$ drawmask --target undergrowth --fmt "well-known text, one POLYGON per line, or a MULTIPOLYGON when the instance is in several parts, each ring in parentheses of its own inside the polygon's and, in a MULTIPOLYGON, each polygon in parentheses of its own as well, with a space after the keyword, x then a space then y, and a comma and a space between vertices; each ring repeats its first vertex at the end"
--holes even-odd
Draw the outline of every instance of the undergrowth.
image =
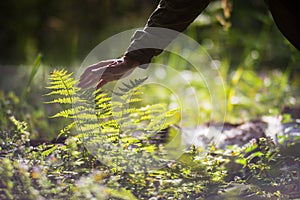
POLYGON ((65 142, 58 144, 40 144, 36 146, 30 145, 29 134, 26 123, 18 121, 13 116, 8 120, 17 127, 12 130, 2 130, 0 136, 0 146, 1 150, 0 159, 0 199, 172 199, 286 199, 299 197, 297 190, 299 186, 299 158, 289 156, 283 157, 278 146, 269 138, 263 138, 252 141, 242 147, 232 146, 222 149, 217 149, 213 144, 206 150, 193 146, 186 149, 176 158, 170 158, 170 150, 167 145, 178 134, 171 125, 176 122, 176 114, 178 110, 166 110, 164 105, 160 104, 139 107, 140 86, 145 79, 135 80, 126 83, 111 95, 101 90, 94 91, 88 90, 84 91, 76 87, 76 81, 70 74, 63 70, 55 70, 50 76, 50 92, 45 95, 53 98, 47 103, 61 105, 62 110, 53 116, 65 118, 71 120, 59 133, 58 137, 66 137, 65 142))

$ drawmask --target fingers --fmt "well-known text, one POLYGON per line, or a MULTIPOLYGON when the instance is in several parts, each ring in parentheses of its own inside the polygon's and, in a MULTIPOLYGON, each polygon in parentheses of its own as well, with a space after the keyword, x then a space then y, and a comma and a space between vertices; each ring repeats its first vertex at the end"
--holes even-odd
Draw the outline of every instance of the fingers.
POLYGON ((80 78, 78 85, 78 87, 85 88, 89 87, 90 86, 96 82, 98 81, 97 76, 96 76, 92 73, 90 71, 90 73, 85 76, 86 77, 80 78))
POLYGON ((115 59, 113 60, 103 61, 90 66, 84 71, 80 77, 79 84, 78 82, 78 87, 82 88, 84 89, 89 87, 96 83, 97 83, 97 88, 99 88, 109 82, 123 78, 130 74, 134 69, 137 65, 135 63, 131 64, 123 59, 115 59))
POLYGON ((91 86, 99 80, 97 79, 93 79, 95 78, 87 80, 82 80, 78 83, 78 87, 83 88, 81 89, 85 89, 91 86))
POLYGON ((92 65, 86 68, 85 70, 80 77, 81 80, 82 78, 82 80, 92 72, 90 71, 92 71, 99 68, 106 66, 114 62, 114 60, 109 60, 107 61, 102 61, 98 63, 92 65))
POLYGON ((99 89, 100 88, 107 83, 108 83, 108 82, 102 79, 97 83, 96 89, 99 89))
POLYGON ((98 65, 96 64, 94 65, 92 65, 86 68, 82 74, 81 73, 80 79, 84 79, 85 78, 89 75, 92 70, 98 68, 98 65))
POLYGON ((125 77, 124 75, 120 75, 118 76, 114 76, 113 78, 109 79, 100 79, 100 80, 97 84, 96 89, 98 89, 105 85, 106 83, 116 80, 118 80, 125 77))
POLYGON ((78 87, 82 88, 84 89, 89 87, 97 82, 98 82, 99 78, 99 74, 102 74, 107 66, 114 62, 114 60, 107 60, 109 61, 104 61, 97 63, 93 65, 92 65, 85 70, 80 77, 79 84, 78 82, 78 87))
POLYGON ((93 66, 87 67, 82 74, 81 73, 80 79, 84 79, 89 73, 92 69, 96 67, 94 64, 93 66))
MULTIPOLYGON (((79 80, 78 88, 79 87, 80 87, 84 89, 89 87, 98 82, 98 84, 102 86, 108 82, 112 81, 116 79, 118 79, 114 77, 117 75, 104 71, 107 70, 109 66, 104 66, 104 67, 96 69, 92 69, 87 75, 79 80), (100 76, 100 80, 99 82, 99 78, 100 76)), ((97 88, 101 86, 99 86, 97 85, 97 88)))

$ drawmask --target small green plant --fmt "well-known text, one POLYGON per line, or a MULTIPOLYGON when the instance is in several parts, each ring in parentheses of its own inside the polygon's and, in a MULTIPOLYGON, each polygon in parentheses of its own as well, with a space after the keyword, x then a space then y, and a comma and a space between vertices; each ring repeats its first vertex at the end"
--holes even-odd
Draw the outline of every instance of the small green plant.
POLYGON ((115 170, 123 170, 127 167, 137 170, 145 170, 144 166, 148 162, 160 162, 156 159, 164 155, 160 148, 157 144, 151 142, 155 138, 155 134, 171 125, 175 121, 172 121, 172 117, 176 114, 177 110, 167 111, 165 104, 148 105, 144 107, 135 107, 136 103, 142 100, 138 97, 141 93, 140 86, 146 79, 135 80, 128 83, 123 83, 123 87, 119 87, 118 90, 112 93, 112 97, 107 93, 100 90, 92 91, 91 90, 83 91, 76 87, 76 81, 65 70, 55 70, 50 77, 51 82, 48 88, 52 90, 46 96, 55 96, 55 98, 47 103, 56 103, 69 106, 52 117, 62 117, 74 120, 60 132, 59 136, 66 133, 72 128, 76 127, 77 133, 75 137, 81 140, 92 153, 94 155, 100 159, 114 164, 115 170), (140 164, 135 161, 143 163, 143 167, 139 168, 140 164), (130 156, 132 164, 127 161, 130 156), (145 158, 143 161, 137 158, 145 158), (104 159, 109 158, 109 160, 104 159))

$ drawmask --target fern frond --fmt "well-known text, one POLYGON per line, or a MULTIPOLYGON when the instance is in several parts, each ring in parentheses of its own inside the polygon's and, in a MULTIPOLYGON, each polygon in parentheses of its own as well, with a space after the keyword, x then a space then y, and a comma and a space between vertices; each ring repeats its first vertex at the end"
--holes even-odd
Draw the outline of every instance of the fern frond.
POLYGON ((45 103, 49 104, 53 104, 55 103, 62 104, 73 104, 73 99, 68 97, 66 98, 58 98, 48 102, 45 103))
POLYGON ((112 161, 117 167, 119 162, 124 166, 128 165, 128 162, 133 162, 129 165, 135 165, 138 160, 132 159, 127 160, 120 158, 145 156, 146 160, 152 158, 158 160, 162 154, 159 150, 159 146, 152 143, 153 134, 170 125, 174 121, 173 118, 177 111, 167 111, 165 104, 157 104, 140 107, 142 91, 142 83, 149 77, 133 80, 122 84, 117 91, 113 91, 111 95, 117 95, 112 98, 109 93, 104 92, 100 89, 95 91, 93 89, 83 90, 76 87, 77 81, 72 77, 72 73, 69 73, 65 70, 54 70, 49 79, 50 81, 48 88, 51 91, 45 95, 53 98, 48 103, 52 103, 63 104, 66 108, 51 117, 61 117, 74 120, 60 131, 59 136, 68 133, 75 126, 77 132, 75 137, 81 140, 88 148, 93 150, 97 157, 101 158, 110 157, 112 161), (132 148, 127 148, 131 145, 132 148))
POLYGON ((139 98, 130 98, 130 99, 125 102, 129 104, 131 103, 135 103, 140 102, 143 100, 139 98))
POLYGON ((75 109, 65 109, 67 110, 63 110, 59 112, 52 116, 50 117, 52 118, 56 118, 60 117, 67 118, 74 118, 75 111, 73 110, 75 109))
POLYGON ((61 78, 61 79, 53 81, 50 82, 50 85, 52 85, 45 88, 51 89, 55 89, 66 88, 70 89, 74 87, 73 86, 78 82, 72 78, 68 79, 61 78), (63 85, 60 84, 63 83, 63 85))
POLYGON ((66 135, 68 131, 70 131, 74 126, 75 128, 76 123, 75 122, 71 122, 73 123, 67 125, 67 126, 60 130, 59 134, 58 134, 57 138, 61 137, 62 135, 66 135))
POLYGON ((145 82, 148 78, 149 77, 143 77, 145 78, 137 79, 135 80, 135 84, 138 85, 139 85, 145 82))
POLYGON ((66 70, 62 69, 63 70, 55 69, 54 71, 49 74, 52 75, 48 78, 51 80, 59 79, 61 77, 68 77, 72 76, 72 73, 68 73, 66 70))
MULTIPOLYGON (((119 87, 118 89, 122 92, 126 93, 130 91, 131 88, 125 88, 119 87)), ((124 83, 123 82, 123 84, 124 84, 124 83)))
POLYGON ((43 151, 41 155, 45 157, 49 156, 49 155, 57 149, 58 145, 53 145, 52 147, 44 151, 43 151))
POLYGON ((47 88, 51 90, 51 92, 47 93, 46 96, 61 96, 59 97, 54 99, 54 100, 47 102, 48 103, 70 104, 77 102, 78 98, 74 97, 75 94, 79 89, 74 86, 78 82, 73 78, 72 77, 72 73, 68 74, 66 70, 54 70, 51 74, 49 78, 50 82, 50 86, 46 87, 47 88))
POLYGON ((94 94, 95 96, 95 101, 102 99, 109 99, 110 101, 111 97, 108 97, 108 94, 106 93, 96 93, 94 94))
MULTIPOLYGON (((76 90, 60 89, 58 90, 53 90, 50 92, 46 94, 43 95, 45 96, 49 96, 58 95, 65 96, 74 95, 76 94, 76 90)), ((52 89, 48 87, 46 87, 49 89, 52 89)))
POLYGON ((124 95, 130 91, 137 88, 139 86, 149 77, 147 77, 140 79, 130 80, 130 84, 123 82, 122 81, 123 86, 126 86, 124 87, 119 87, 117 88, 121 91, 119 92, 114 92, 114 94, 118 95, 116 96, 120 96, 124 95))

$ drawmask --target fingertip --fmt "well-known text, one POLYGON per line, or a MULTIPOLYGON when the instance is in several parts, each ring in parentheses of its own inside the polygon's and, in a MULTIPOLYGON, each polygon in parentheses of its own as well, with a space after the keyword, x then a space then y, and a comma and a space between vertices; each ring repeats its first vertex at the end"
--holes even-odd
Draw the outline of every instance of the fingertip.
POLYGON ((77 87, 82 88, 80 89, 85 89, 84 84, 83 83, 79 83, 78 85, 77 83, 77 87))
POLYGON ((101 79, 96 86, 96 89, 99 89, 100 88, 108 82, 106 81, 102 79, 101 79))

